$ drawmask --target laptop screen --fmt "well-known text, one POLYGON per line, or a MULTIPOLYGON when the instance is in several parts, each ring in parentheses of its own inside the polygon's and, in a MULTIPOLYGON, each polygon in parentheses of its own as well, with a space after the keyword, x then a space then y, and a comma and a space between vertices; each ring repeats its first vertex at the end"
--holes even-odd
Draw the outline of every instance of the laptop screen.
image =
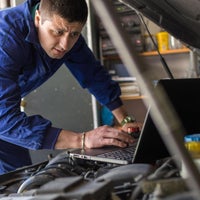
MULTIPOLYGON (((176 112, 185 130, 186 134, 200 133, 200 95, 197 93, 200 89, 200 79, 166 79, 158 81, 158 84, 163 87, 164 90, 176 112)), ((169 156, 169 153, 156 127, 153 122, 149 111, 148 111, 144 124, 141 137, 139 143, 137 150, 136 150, 133 162, 136 163, 145 162, 149 163, 165 157, 169 156)))
POLYGON ((159 83, 164 89, 169 98, 169 99, 174 107, 174 108, 178 115, 187 134, 191 134, 195 133, 200 132, 200 94, 199 96, 200 88, 200 79, 196 78, 194 79, 181 79, 165 80, 161 80, 159 83))

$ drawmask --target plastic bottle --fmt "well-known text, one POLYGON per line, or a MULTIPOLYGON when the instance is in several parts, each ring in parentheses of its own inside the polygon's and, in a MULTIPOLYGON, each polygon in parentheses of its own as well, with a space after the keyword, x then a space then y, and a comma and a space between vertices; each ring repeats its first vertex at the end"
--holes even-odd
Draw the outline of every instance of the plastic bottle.
POLYGON ((194 134, 190 135, 186 135, 184 138, 185 142, 185 145, 188 150, 191 154, 193 158, 200 158, 200 134, 194 134))
MULTIPOLYGON (((194 162, 199 170, 200 170, 200 134, 198 133, 196 134, 187 135, 184 137, 185 145, 186 149, 188 150, 192 157, 194 162)), ((183 178, 187 178, 188 176, 188 174, 184 165, 182 165, 181 174, 181 175, 183 178)))
POLYGON ((164 31, 162 31, 156 34, 156 35, 158 46, 159 51, 165 51, 169 49, 169 36, 168 32, 164 31))

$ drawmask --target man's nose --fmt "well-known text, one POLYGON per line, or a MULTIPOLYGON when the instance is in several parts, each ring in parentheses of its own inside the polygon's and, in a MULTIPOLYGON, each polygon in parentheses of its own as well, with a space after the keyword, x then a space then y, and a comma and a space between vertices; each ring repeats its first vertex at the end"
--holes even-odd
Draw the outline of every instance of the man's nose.
POLYGON ((68 50, 69 49, 70 41, 68 36, 63 36, 60 40, 60 46, 62 49, 63 50, 68 50))

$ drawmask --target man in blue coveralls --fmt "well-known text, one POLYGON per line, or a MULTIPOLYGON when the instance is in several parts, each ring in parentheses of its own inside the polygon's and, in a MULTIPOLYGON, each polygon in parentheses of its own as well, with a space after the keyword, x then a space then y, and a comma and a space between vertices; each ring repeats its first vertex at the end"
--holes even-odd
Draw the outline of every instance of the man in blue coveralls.
POLYGON ((88 13, 87 6, 85 0, 26 0, 25 2, 15 7, 0 11, 0 115, 0 174, 2 174, 20 167, 31 164, 31 160, 29 154, 29 149, 56 149, 79 148, 95 148, 110 145, 124 147, 128 144, 134 142, 131 136, 126 133, 128 127, 138 126, 137 122, 128 116, 120 99, 120 89, 117 83, 113 82, 110 77, 91 52, 81 34, 82 29, 86 22, 88 13), (80 134, 57 127, 53 127, 50 121, 39 115, 28 116, 23 112, 20 111, 20 99, 38 87, 54 74, 63 63, 65 64, 83 88, 87 88, 96 98, 100 103, 110 109, 117 120, 122 126, 121 130, 106 126, 102 126, 90 131, 85 132, 80 134))

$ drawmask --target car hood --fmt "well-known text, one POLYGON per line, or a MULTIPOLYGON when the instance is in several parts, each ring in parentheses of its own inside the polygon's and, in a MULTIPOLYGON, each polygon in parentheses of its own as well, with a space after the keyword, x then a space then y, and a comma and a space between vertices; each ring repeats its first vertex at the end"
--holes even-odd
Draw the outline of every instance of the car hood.
POLYGON ((170 33, 170 34, 179 39, 183 42, 191 46, 200 49, 200 0, 119 0, 123 3, 123 2, 129 5, 141 13, 156 24, 164 29, 170 33))

